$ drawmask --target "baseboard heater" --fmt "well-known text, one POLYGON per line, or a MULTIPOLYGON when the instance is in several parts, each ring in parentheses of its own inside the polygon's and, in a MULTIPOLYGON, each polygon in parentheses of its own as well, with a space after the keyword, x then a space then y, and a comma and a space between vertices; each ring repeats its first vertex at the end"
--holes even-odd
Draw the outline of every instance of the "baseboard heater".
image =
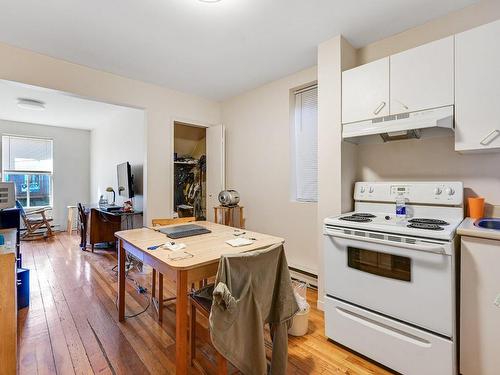
POLYGON ((300 281, 305 282, 311 287, 317 288, 318 286, 318 276, 309 272, 299 269, 293 267, 289 267, 290 274, 292 278, 292 279, 300 281))

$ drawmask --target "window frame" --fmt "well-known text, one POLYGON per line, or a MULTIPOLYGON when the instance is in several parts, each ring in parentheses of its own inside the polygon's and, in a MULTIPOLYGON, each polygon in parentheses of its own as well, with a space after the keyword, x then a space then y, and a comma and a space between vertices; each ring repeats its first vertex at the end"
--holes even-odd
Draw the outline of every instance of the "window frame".
MULTIPOLYGON (((28 175, 28 185, 26 191, 26 204, 23 208, 34 209, 45 207, 53 207, 54 197, 53 191, 54 189, 54 177, 53 179, 54 171, 54 142, 52 138, 20 135, 2 134, 2 147, 4 138, 13 138, 28 139, 48 141, 50 144, 50 157, 52 168, 52 170, 44 170, 36 171, 38 170, 4 169, 4 164, 2 161, 2 181, 6 181, 6 175, 28 175), (31 179, 33 175, 44 175, 49 176, 50 182, 49 201, 49 205, 31 205, 30 190, 31 179)), ((17 191, 16 192, 16 200, 18 200, 17 191)), ((3 150, 2 152, 2 158, 3 156, 3 150)))
MULTIPOLYGON (((318 185, 318 178, 316 175, 316 196, 312 199, 307 199, 299 196, 298 180, 297 153, 297 138, 298 114, 297 112, 299 108, 298 106, 297 95, 312 90, 318 90, 318 86, 317 83, 310 83, 290 90, 290 157, 291 175, 290 184, 291 182, 290 190, 291 200, 296 203, 304 203, 306 204, 317 203, 319 198, 318 185)), ((316 133, 318 130, 318 122, 316 119, 316 133)), ((318 110, 318 106, 316 101, 316 110, 318 110)), ((316 157, 316 163, 318 162, 317 155, 316 157)))

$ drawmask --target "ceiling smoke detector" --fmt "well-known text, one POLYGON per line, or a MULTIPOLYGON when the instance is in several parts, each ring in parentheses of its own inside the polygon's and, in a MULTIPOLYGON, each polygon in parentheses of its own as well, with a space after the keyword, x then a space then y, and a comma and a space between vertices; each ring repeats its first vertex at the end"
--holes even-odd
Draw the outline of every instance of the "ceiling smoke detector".
POLYGON ((41 111, 46 109, 45 104, 43 101, 36 100, 34 99, 22 98, 18 98, 17 105, 19 107, 24 109, 41 111))

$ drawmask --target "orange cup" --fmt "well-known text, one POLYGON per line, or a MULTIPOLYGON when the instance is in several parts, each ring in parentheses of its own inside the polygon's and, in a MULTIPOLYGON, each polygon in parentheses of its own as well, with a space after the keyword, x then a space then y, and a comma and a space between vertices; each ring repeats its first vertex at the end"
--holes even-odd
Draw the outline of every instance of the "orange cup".
POLYGON ((484 217, 484 212, 485 202, 484 198, 480 197, 472 197, 468 198, 468 215, 470 218, 477 219, 484 217))

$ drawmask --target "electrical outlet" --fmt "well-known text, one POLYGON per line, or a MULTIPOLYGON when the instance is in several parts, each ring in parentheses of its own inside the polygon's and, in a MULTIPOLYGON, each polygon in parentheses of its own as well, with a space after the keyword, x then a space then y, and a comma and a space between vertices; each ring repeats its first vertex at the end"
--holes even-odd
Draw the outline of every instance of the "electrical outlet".
POLYGON ((495 305, 500 308, 500 294, 495 298, 494 303, 495 305))

